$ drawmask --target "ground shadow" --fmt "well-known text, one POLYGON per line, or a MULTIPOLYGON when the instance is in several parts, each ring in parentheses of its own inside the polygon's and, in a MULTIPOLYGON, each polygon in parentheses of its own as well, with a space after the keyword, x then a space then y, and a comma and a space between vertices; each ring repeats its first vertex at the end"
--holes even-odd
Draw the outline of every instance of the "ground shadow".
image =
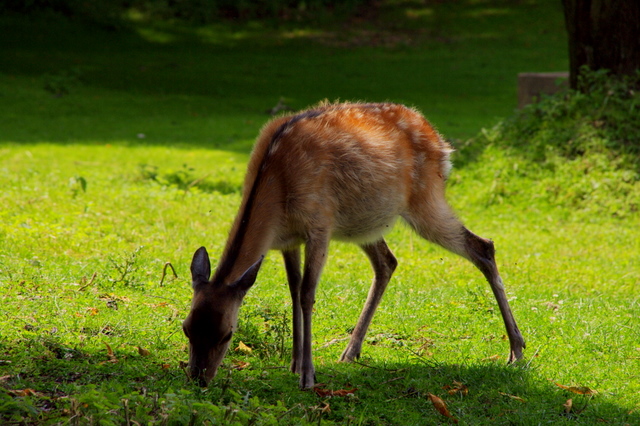
MULTIPOLYGON (((507 366, 501 363, 487 362, 465 365, 430 362, 422 358, 406 363, 380 364, 375 362, 316 366, 317 379, 323 391, 355 390, 351 395, 331 397, 327 392, 297 391, 297 377, 283 369, 265 370, 263 364, 255 368, 261 372, 261 380, 252 380, 253 373, 237 372, 234 381, 237 388, 248 391, 261 398, 273 397, 273 389, 291 389, 285 398, 291 402, 308 403, 313 400, 330 405, 331 413, 326 419, 341 422, 352 422, 358 418, 369 424, 435 424, 452 422, 438 412, 428 395, 433 394, 444 401, 450 414, 462 424, 571 424, 575 423, 594 424, 599 423, 623 425, 640 424, 640 414, 620 405, 610 397, 603 395, 582 395, 562 388, 537 374, 535 370, 520 366, 507 366)), ((214 394, 219 390, 215 381, 212 385, 214 394)))
POLYGON ((516 86, 503 84, 504 72, 478 55, 469 55, 480 38, 512 50, 509 23, 528 19, 528 5, 508 6, 470 2, 419 6, 412 2, 394 2, 374 14, 331 26, 315 26, 311 23, 246 22, 213 24, 201 27, 141 21, 118 31, 92 27, 78 21, 32 16, 3 16, 0 21, 4 33, 0 49, 2 87, 7 113, 3 114, 1 141, 69 143, 75 142, 183 145, 247 151, 261 126, 280 102, 297 111, 326 98, 343 100, 392 101, 418 106, 446 135, 467 136, 511 108, 494 95, 507 99, 516 86), (492 73, 492 88, 475 83, 468 72, 492 73), (478 109, 492 99, 495 105, 478 109))

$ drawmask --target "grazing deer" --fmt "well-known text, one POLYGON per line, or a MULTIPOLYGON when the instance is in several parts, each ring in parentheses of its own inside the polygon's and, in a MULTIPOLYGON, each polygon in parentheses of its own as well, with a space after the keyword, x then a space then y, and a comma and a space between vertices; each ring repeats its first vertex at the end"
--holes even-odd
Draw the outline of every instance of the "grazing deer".
POLYGON ((293 305, 293 348, 291 371, 300 375, 300 388, 311 388, 316 380, 312 356, 312 313, 317 285, 326 260, 330 239, 350 241, 359 245, 370 259, 375 275, 360 317, 340 361, 350 361, 359 357, 365 334, 397 263, 382 236, 391 228, 398 217, 402 217, 419 235, 471 261, 486 277, 497 300, 510 342, 509 363, 520 358, 526 345, 513 317, 495 261, 493 242, 469 232, 457 218, 445 200, 445 183, 451 168, 449 156, 453 149, 419 113, 404 106, 393 104, 325 103, 303 112, 275 119, 265 126, 257 140, 248 166, 241 205, 216 271, 211 279, 210 261, 204 246, 196 251, 191 266, 194 293, 191 310, 182 327, 190 343, 189 373, 204 387, 215 375, 227 350, 237 323, 237 315, 243 299, 255 280, 264 256, 269 249, 282 250, 293 305), (305 244, 304 267, 301 274, 300 247, 305 244))

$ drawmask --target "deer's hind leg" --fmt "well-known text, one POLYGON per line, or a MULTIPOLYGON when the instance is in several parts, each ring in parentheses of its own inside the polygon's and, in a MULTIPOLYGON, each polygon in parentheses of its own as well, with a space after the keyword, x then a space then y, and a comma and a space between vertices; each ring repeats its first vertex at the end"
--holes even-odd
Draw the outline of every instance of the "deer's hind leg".
POLYGON ((503 283, 499 273, 495 259, 495 249, 492 241, 478 236, 467 229, 457 218, 444 199, 444 195, 438 199, 426 200, 413 206, 407 214, 402 217, 424 238, 441 246, 471 261, 483 274, 489 283, 500 309, 510 343, 509 363, 522 358, 525 341, 516 323, 510 308, 503 283))
POLYGON ((388 283, 397 265, 397 260, 389 249, 384 239, 381 239, 374 243, 362 245, 361 247, 370 259, 375 275, 366 300, 356 326, 353 331, 349 342, 346 348, 340 357, 340 361, 350 361, 359 358, 363 341, 376 309, 379 304, 388 283))

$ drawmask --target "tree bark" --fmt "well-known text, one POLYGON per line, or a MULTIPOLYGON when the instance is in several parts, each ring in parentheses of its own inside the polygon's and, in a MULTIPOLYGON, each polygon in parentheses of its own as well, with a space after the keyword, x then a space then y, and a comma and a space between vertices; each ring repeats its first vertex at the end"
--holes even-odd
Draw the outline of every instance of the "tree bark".
POLYGON ((592 70, 607 69, 616 75, 632 74, 636 69, 640 69, 640 0, 562 0, 564 8, 565 20, 569 38, 570 82, 572 88, 577 89, 579 71, 581 66, 588 65, 592 70))

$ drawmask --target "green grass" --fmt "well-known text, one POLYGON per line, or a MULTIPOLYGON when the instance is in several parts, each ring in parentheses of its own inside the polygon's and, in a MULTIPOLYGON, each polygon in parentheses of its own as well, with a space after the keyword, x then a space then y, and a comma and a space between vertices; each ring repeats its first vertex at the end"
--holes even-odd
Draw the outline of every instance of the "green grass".
POLYGON ((372 424, 449 424, 426 397, 429 392, 443 398, 460 424, 640 424, 640 330, 638 213, 614 216, 607 210, 589 210, 600 202, 572 204, 570 190, 581 177, 577 163, 541 172, 523 149, 515 152, 478 137, 487 146, 468 157, 464 150, 475 145, 461 142, 513 112, 516 72, 557 70, 567 67, 560 6, 552 2, 492 2, 422 5, 403 1, 382 9, 374 24, 353 21, 346 31, 337 24, 223 24, 203 28, 141 21, 130 22, 128 31, 108 32, 65 21, 36 18, 0 18, 3 36, 0 48, 0 280, 0 415, 6 424, 200 424, 204 423, 275 424, 329 423, 372 424), (281 257, 271 252, 241 311, 240 330, 231 348, 245 342, 254 352, 230 351, 218 376, 206 391, 188 382, 179 362, 187 360, 187 346, 180 325, 188 312, 191 297, 189 265, 194 249, 205 244, 214 258, 220 253, 240 198, 239 190, 252 141, 280 97, 297 110, 324 98, 391 100, 418 106, 463 151, 450 183, 448 197, 470 229, 496 241, 499 263, 514 313, 528 344, 523 363, 506 367, 507 344, 500 316, 487 284, 469 263, 423 241, 400 224, 387 238, 400 264, 372 324, 359 364, 337 363, 366 295, 372 273, 364 255, 354 246, 335 243, 318 292, 314 323, 314 351, 318 380, 332 390, 358 388, 352 396, 328 398, 297 390, 297 378, 288 372, 290 304, 281 257), (596 395, 578 395, 556 384, 594 389, 596 395), (450 395, 444 387, 463 382, 469 393, 450 395), (166 262, 173 264, 179 277, 161 279, 166 262), (387 45, 374 36, 377 31, 401 40, 387 45), (545 184, 557 189, 557 197, 546 196, 545 184), (563 406, 570 398, 574 405, 569 414, 563 406))

